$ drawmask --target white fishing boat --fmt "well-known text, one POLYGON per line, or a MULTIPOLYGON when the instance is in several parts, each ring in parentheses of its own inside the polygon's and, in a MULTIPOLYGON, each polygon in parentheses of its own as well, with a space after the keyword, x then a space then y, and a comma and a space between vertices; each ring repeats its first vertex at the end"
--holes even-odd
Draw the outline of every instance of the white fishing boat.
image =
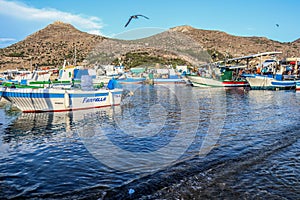
POLYGON ((118 83, 123 84, 143 84, 145 82, 146 78, 142 77, 128 77, 126 78, 119 78, 117 79, 118 83))
MULTIPOLYGON (((266 87, 274 87, 272 86, 281 87, 290 87, 291 82, 280 82, 279 80, 271 79, 267 76, 262 76, 254 74, 245 75, 245 71, 251 71, 249 67, 250 60, 257 58, 258 59, 266 56, 273 57, 277 54, 281 54, 283 52, 262 52, 264 53, 253 54, 251 55, 227 59, 224 61, 207 64, 200 68, 198 68, 197 75, 191 75, 187 76, 190 80, 195 86, 208 87, 224 87, 228 88, 233 87, 247 87, 250 85, 251 89, 259 89, 255 86, 264 86, 260 89, 264 89, 266 87), (246 65, 240 65, 243 60, 246 65), (232 65, 232 63, 237 63, 237 65, 232 65)), ((275 60, 271 59, 270 61, 259 65, 261 67, 272 67, 272 70, 275 65, 275 60)))
POLYGON ((278 62, 277 60, 274 60, 270 59, 272 60, 267 60, 261 64, 261 73, 251 74, 245 74, 243 75, 249 83, 251 88, 251 89, 274 90, 287 90, 294 89, 296 88, 296 84, 300 81, 298 73, 298 63, 296 58, 292 64, 291 62, 283 61, 278 62))
POLYGON ((5 71, 7 72, 2 72, 3 76, 3 77, 2 81, 5 83, 10 84, 14 83, 16 85, 25 85, 35 87, 44 87, 45 84, 48 84, 50 78, 52 73, 48 70, 37 70, 37 69, 32 72, 30 71, 10 70, 5 71))
POLYGON ((186 80, 182 78, 174 77, 170 77, 168 78, 154 78, 153 80, 153 84, 188 84, 187 80, 186 80))
POLYGON ((286 90, 295 89, 296 87, 296 83, 300 81, 298 80, 282 80, 282 75, 277 73, 273 79, 273 76, 269 76, 256 74, 251 74, 249 75, 243 75, 245 76, 247 81, 249 82, 251 89, 260 90, 286 90))
POLYGON ((67 90, 65 89, 45 88, 47 89, 41 88, 34 89, 32 88, 1 88, 1 98, 3 98, 14 104, 16 106, 23 112, 56 112, 76 110, 88 109, 104 107, 109 106, 115 106, 120 104, 123 90, 121 89, 111 89, 113 90, 103 89, 86 91, 79 89, 71 89, 67 90))
POLYGON ((207 73, 207 71, 205 71, 199 70, 197 75, 187 75, 187 78, 191 81, 194 86, 203 87, 223 87, 227 88, 236 87, 245 87, 249 86, 248 82, 243 78, 241 76, 239 73, 240 68, 241 69, 245 67, 237 66, 227 66, 225 67, 218 67, 214 69, 214 71, 207 73))
POLYGON ((152 84, 156 84, 154 85, 161 84, 189 84, 188 80, 184 79, 180 74, 181 73, 177 72, 172 68, 165 68, 163 69, 158 69, 152 70, 149 74, 149 79, 148 81, 152 84))
POLYGON ((146 78, 141 76, 135 76, 131 73, 132 74, 127 73, 123 73, 122 75, 117 78, 117 82, 121 84, 143 84, 145 82, 146 78))

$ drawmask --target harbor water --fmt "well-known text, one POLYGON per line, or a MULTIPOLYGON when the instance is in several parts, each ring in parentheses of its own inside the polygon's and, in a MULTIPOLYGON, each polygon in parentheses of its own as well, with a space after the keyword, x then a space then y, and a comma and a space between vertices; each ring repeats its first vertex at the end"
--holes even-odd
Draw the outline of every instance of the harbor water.
POLYGON ((238 89, 200 88, 178 85, 165 86, 153 85, 127 85, 128 91, 120 106, 70 112, 48 113, 22 113, 9 109, 9 105, 1 106, 0 114, 0 199, 160 199, 300 199, 300 93, 293 91, 261 91, 238 89))

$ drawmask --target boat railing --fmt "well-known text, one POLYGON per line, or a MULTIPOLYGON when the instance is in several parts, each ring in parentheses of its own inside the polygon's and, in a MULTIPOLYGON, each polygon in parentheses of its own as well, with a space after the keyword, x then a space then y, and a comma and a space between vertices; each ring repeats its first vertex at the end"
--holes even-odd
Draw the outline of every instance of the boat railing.
POLYGON ((299 76, 297 75, 283 75, 283 80, 298 80, 299 78, 299 76))

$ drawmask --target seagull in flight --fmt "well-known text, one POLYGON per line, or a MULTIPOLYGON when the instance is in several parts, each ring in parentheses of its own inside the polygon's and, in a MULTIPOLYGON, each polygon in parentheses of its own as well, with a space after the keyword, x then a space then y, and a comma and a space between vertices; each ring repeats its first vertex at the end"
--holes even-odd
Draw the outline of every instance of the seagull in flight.
POLYGON ((138 19, 139 16, 140 18, 140 16, 145 18, 148 19, 149 19, 149 18, 143 15, 139 14, 138 15, 134 15, 130 16, 129 20, 128 21, 125 25, 125 27, 127 27, 129 23, 130 23, 132 19, 138 19))

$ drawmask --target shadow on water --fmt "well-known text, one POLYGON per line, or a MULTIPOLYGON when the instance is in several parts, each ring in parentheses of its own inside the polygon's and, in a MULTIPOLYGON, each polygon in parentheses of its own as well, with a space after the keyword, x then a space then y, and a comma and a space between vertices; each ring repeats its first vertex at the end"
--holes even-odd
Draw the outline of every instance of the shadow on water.
POLYGON ((48 134, 51 135, 54 131, 58 130, 65 131, 70 128, 72 117, 72 113, 20 113, 18 117, 14 122, 14 123, 7 127, 3 136, 3 141, 8 143, 12 140, 18 140, 27 139, 31 137, 42 137, 48 134))

